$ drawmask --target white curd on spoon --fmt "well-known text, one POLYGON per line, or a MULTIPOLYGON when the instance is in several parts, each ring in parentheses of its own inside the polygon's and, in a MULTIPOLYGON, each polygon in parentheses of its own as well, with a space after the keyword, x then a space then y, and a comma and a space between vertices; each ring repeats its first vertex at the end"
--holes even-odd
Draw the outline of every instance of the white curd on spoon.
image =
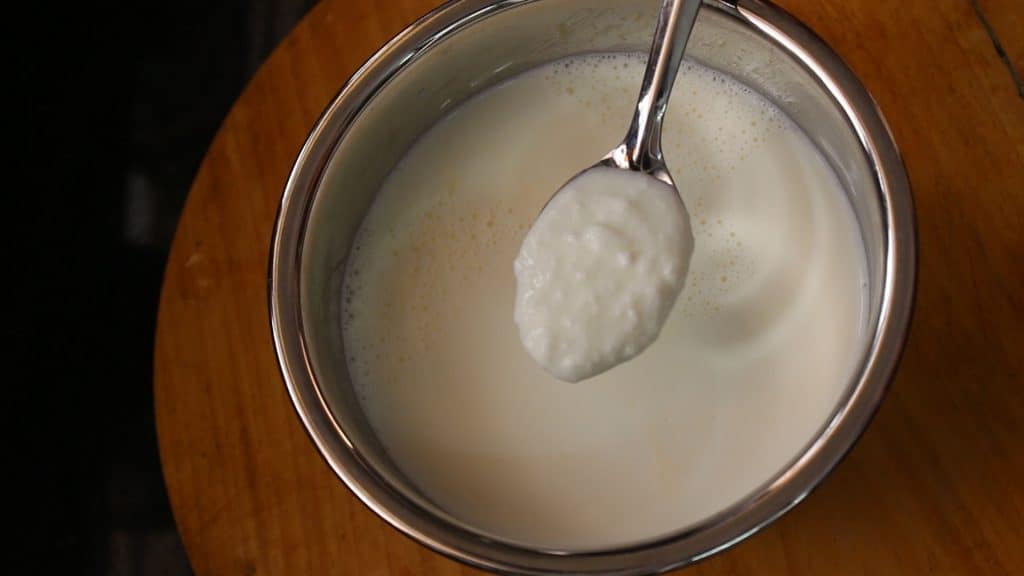
POLYGON ((588 169, 572 180, 548 203, 525 238, 514 264, 517 286, 514 316, 524 348, 545 370, 561 380, 573 382, 592 377, 636 356, 656 339, 683 286, 694 244, 689 217, 674 188, 647 174, 600 166, 588 169))

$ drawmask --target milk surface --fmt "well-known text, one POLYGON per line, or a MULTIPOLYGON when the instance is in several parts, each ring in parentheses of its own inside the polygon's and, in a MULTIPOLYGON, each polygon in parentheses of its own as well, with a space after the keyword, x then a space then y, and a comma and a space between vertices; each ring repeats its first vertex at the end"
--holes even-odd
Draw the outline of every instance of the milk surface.
POLYGON ((429 499, 466 523, 499 538, 549 548, 590 549, 650 539, 684 528, 736 502, 784 468, 823 426, 850 380, 864 334, 864 253, 852 212, 835 174, 801 131, 770 103, 728 77, 688 63, 681 69, 663 128, 664 155, 690 213, 695 243, 685 286, 657 340, 641 355, 577 386, 558 381, 538 366, 522 347, 511 312, 517 288, 512 265, 528 228, 554 191, 622 139, 643 74, 643 56, 618 54, 573 58, 532 70, 468 101, 426 133, 389 176, 359 232, 346 271, 342 322, 350 371, 366 415, 396 463, 429 499))

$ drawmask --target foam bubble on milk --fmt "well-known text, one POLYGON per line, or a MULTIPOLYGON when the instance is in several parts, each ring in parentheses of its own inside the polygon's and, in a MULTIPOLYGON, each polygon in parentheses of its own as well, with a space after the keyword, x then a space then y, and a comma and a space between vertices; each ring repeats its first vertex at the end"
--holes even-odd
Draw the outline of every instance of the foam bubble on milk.
MULTIPOLYGON (((501 242, 521 237, 525 232, 525 224, 510 220, 511 208, 499 199, 489 206, 460 210, 456 196, 457 179, 452 177, 444 193, 429 197, 408 214, 413 218, 398 218, 387 226, 379 228, 363 226, 354 241, 343 294, 344 302, 343 331, 352 334, 352 326, 366 319, 357 312, 368 308, 352 305, 368 298, 375 300, 374 312, 385 325, 394 322, 396 317, 409 309, 417 312, 417 320, 404 326, 409 330, 379 334, 371 340, 349 340, 346 351, 348 365, 357 383, 367 382, 370 361, 406 364, 409 353, 391 354, 396 348, 430 355, 445 309, 437 303, 447 301, 450 285, 444 280, 453 278, 462 283, 471 282, 483 271, 482 255, 501 242), (360 279, 372 275, 381 265, 380 254, 363 247, 383 243, 392 245, 390 256, 397 259, 400 241, 408 235, 410 229, 416 229, 417 242, 406 249, 414 262, 408 271, 415 284, 411 294, 399 291, 389 295, 363 293, 367 290, 360 279), (443 220, 441 214, 459 210, 455 218, 443 220)), ((356 385, 357 396, 365 403, 370 387, 356 385)), ((403 167, 397 167, 394 174, 401 174, 403 167)))
POLYGON ((796 126, 768 101, 730 77, 692 63, 683 63, 662 134, 666 159, 691 216, 695 246, 688 279, 658 340, 642 355, 580 387, 567 386, 543 372, 522 349, 509 311, 516 293, 511 264, 530 225, 554 191, 620 141, 631 116, 646 57, 639 54, 600 54, 569 59, 531 70, 464 103, 428 131, 388 176, 353 243, 341 296, 345 347, 353 384, 367 417, 397 465, 434 501, 453 514, 497 536, 549 546, 586 547, 641 540, 698 521, 750 491, 791 459, 824 421, 841 392, 856 353, 864 263, 856 226, 834 173, 796 126))

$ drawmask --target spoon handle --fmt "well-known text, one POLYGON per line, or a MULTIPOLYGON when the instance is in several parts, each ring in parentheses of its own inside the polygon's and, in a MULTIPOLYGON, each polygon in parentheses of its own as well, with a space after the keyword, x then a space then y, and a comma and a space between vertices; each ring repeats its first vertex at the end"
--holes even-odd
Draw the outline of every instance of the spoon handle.
POLYGON ((663 0, 634 116, 623 144, 631 168, 646 171, 656 168, 662 163, 661 140, 661 126, 671 91, 702 0, 663 0))

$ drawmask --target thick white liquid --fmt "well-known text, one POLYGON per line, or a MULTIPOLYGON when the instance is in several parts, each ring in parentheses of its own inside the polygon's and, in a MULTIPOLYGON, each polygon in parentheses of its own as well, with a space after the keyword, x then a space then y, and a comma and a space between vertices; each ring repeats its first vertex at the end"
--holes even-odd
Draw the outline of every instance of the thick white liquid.
POLYGON ((865 268, 862 244, 850 209, 834 173, 801 132, 765 100, 726 77, 695 66, 684 66, 671 101, 664 133, 666 159, 692 217, 695 247, 686 284, 657 341, 637 358, 576 386, 548 376, 523 349, 510 311, 516 294, 512 264, 527 229, 554 190, 617 143, 623 135, 642 76, 643 58, 632 55, 605 55, 572 59, 533 70, 466 102, 422 137, 387 179, 359 234, 345 276, 344 334, 350 369, 367 416, 397 464, 437 504, 470 525, 502 538, 552 548, 587 549, 647 539, 683 528, 737 501, 781 470, 823 426, 849 380, 861 347, 865 268))

